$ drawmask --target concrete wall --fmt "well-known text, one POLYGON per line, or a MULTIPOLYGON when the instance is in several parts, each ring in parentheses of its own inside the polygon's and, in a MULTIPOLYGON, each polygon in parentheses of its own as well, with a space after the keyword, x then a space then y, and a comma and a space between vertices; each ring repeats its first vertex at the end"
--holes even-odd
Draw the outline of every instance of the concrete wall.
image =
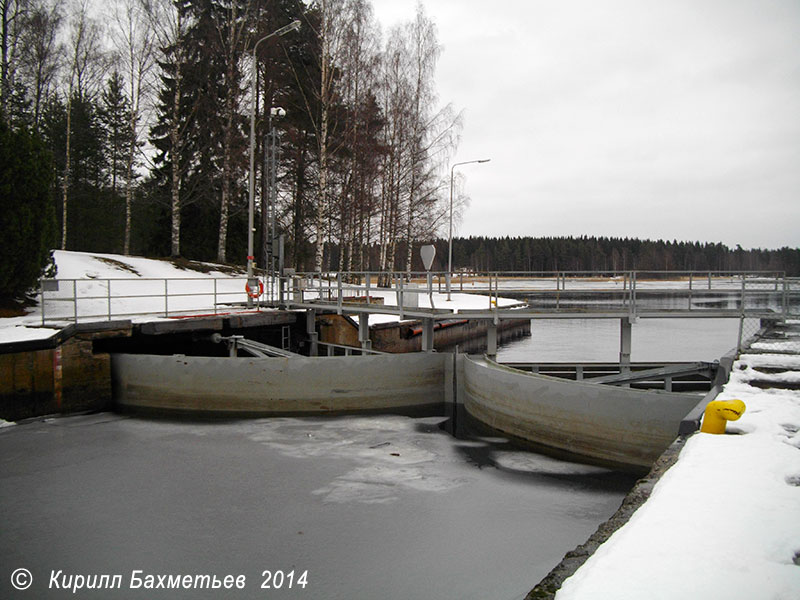
POLYGON ((115 402, 121 408, 157 411, 183 411, 239 414, 310 414, 334 411, 407 410, 441 405, 446 399, 445 364, 448 355, 429 354, 380 355, 351 357, 265 358, 221 358, 114 354, 111 359, 115 402))
POLYGON ((470 415, 493 428, 521 439, 589 458, 605 464, 647 469, 676 438, 681 420, 698 402, 697 395, 635 390, 621 387, 568 381, 542 375, 529 374, 472 357, 464 356, 462 385, 464 406, 470 415))

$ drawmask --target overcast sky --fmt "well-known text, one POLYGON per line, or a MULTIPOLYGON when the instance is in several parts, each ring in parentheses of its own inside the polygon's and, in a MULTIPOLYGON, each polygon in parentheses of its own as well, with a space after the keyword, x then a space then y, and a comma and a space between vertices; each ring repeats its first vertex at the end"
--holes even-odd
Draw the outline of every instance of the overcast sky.
MULTIPOLYGON (((455 162, 491 157, 491 163, 457 167, 466 176, 465 191, 473 200, 458 231, 459 235, 522 236, 595 235, 706 241, 746 247, 800 247, 800 0, 453 0, 423 0, 426 13, 435 22, 443 51, 436 76, 441 101, 463 111, 465 124, 455 162)), ((374 12, 384 28, 413 18, 417 0, 373 0, 374 12)))

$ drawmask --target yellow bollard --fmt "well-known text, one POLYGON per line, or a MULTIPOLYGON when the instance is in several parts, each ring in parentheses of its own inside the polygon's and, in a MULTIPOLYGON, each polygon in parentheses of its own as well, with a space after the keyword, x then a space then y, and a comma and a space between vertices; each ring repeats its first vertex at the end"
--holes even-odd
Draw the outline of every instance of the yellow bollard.
POLYGON ((745 411, 746 407, 745 403, 738 399, 732 399, 730 400, 719 400, 710 402, 705 409, 703 421, 700 431, 713 434, 725 434, 727 421, 737 421, 745 411))

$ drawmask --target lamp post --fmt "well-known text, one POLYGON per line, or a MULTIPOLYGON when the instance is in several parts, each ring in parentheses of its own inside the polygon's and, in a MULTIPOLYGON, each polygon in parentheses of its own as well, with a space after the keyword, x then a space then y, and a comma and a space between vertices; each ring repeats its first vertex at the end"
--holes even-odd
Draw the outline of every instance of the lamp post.
MULTIPOLYGON (((249 201, 248 224, 248 242, 247 273, 248 285, 250 289, 257 289, 259 283, 253 278, 254 244, 254 202, 255 188, 254 165, 255 141, 255 115, 256 93, 256 68, 257 62, 256 51, 260 43, 275 36, 282 36, 299 28, 301 24, 299 20, 295 20, 289 24, 263 37, 256 42, 253 48, 252 55, 253 70, 251 76, 250 133, 249 162, 249 201)), ((247 306, 252 307, 253 303, 252 298, 248 292, 247 306)))
POLYGON ((447 301, 451 301, 452 256, 453 217, 453 201, 454 179, 454 171, 457 166, 476 163, 485 163, 490 161, 492 159, 479 159, 477 160, 466 161, 453 164, 451 168, 450 203, 449 204, 449 233, 448 256, 448 270, 446 276, 446 281, 447 301))

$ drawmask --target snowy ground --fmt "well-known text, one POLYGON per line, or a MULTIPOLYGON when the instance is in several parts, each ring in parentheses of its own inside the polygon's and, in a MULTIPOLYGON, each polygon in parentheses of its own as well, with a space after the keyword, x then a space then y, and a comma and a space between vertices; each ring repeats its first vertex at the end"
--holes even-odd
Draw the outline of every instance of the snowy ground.
MULTIPOLYGON (((54 256, 57 267, 58 291, 46 291, 45 316, 43 321, 40 297, 26 316, 0 319, 0 343, 5 342, 48 338, 74 320, 76 312, 80 322, 101 321, 113 318, 129 318, 139 321, 189 314, 241 311, 247 299, 244 289, 246 282, 244 274, 217 270, 216 265, 205 265, 207 272, 179 267, 169 261, 109 254, 97 254, 56 250, 54 256)), ((421 308, 445 308, 453 310, 490 308, 490 298, 471 294, 453 294, 450 302, 444 293, 419 293, 419 285, 411 285, 406 292, 406 297, 421 308)), ((369 294, 373 297, 382 297, 386 306, 397 306, 397 294, 372 287, 369 294)), ((399 320, 395 315, 371 315, 370 324, 399 320)), ((498 306, 513 306, 517 301, 499 298, 498 306)), ((320 296, 318 291, 305 291, 305 298, 320 296)), ((356 294, 365 287, 346 290, 350 294, 356 294)))
POLYGON ((708 600, 795 600, 800 597, 800 391, 788 389, 761 389, 752 385, 754 379, 791 388, 800 380, 800 355, 755 353, 742 355, 735 365, 730 379, 718 399, 740 398, 748 409, 739 421, 727 423, 727 435, 696 434, 687 442, 677 463, 658 482, 649 500, 563 585, 555 600, 623 600, 693 598, 708 600))
MULTIPOLYGON (((77 318, 84 322, 117 319, 148 320, 192 314, 241 311, 246 300, 244 273, 210 264, 194 263, 203 270, 184 268, 169 261, 117 255, 54 251, 59 289, 45 292, 44 308, 40 296, 25 317, 0 319, 0 342, 47 338, 77 318)), ((405 285, 403 304, 409 308, 449 309, 457 315, 458 311, 493 308, 489 287, 493 285, 496 296, 498 281, 482 277, 454 277, 451 299, 444 293, 443 277, 436 275, 430 295, 423 280, 416 279, 405 285)), ((580 291, 603 290, 623 290, 628 284, 623 277, 562 279, 552 277, 518 278, 503 276, 499 281, 499 295, 505 290, 555 290, 559 288, 580 291)), ((641 280, 636 287, 643 290, 705 290, 729 290, 742 288, 738 277, 689 278, 676 275, 674 280, 641 280)), ((303 299, 311 300, 337 293, 336 281, 303 280, 303 299)), ((374 279, 368 295, 382 298, 385 306, 397 307, 399 300, 396 291, 376 288, 374 279)), ((775 290, 774 282, 751 277, 747 283, 747 290, 775 290)), ((367 286, 344 284, 343 296, 366 295, 367 286)), ((395 315, 370 314, 370 325, 399 320, 395 315)), ((509 308, 519 303, 515 300, 501 297, 496 299, 497 306, 509 308)), ((270 282, 265 282, 266 294, 270 289, 270 282)))
POLYGON ((54 251, 54 257, 57 269, 58 290, 46 292, 46 321, 43 327, 41 299, 36 297, 36 303, 24 317, 0 319, 0 342, 18 341, 50 337, 62 327, 73 321, 76 310, 73 298, 78 297, 77 310, 79 319, 86 321, 107 320, 109 313, 116 319, 120 315, 135 315, 147 319, 164 312, 165 304, 163 296, 165 286, 172 297, 172 312, 204 310, 214 310, 214 288, 216 284, 219 301, 243 301, 247 298, 243 290, 245 278, 212 269, 205 273, 195 270, 180 268, 167 261, 107 254, 98 254, 64 251, 54 251), (182 296, 189 293, 203 295, 193 296, 182 296), (118 296, 133 296, 124 299, 118 296))

